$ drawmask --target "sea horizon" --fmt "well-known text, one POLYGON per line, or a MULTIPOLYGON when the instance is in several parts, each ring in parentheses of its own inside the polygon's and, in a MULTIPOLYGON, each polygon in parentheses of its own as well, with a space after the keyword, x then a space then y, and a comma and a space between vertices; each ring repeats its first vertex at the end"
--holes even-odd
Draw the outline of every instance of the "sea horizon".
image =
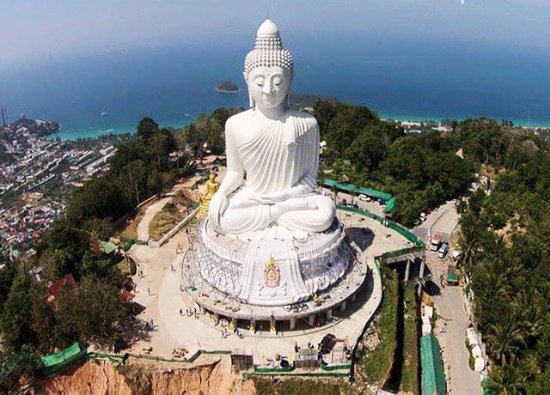
MULTIPOLYGON (((334 37, 320 48, 315 40, 285 41, 295 58, 295 77, 292 92, 305 93, 321 97, 331 97, 347 103, 366 106, 385 118, 416 121, 452 119, 457 120, 485 117, 499 121, 508 120, 519 126, 550 128, 550 54, 500 48, 486 48, 472 43, 422 42, 372 37, 353 40, 345 48, 341 46, 342 38, 334 37)), ((113 133, 133 132, 142 117, 149 116, 162 126, 182 127, 201 114, 210 112, 220 107, 247 107, 248 97, 242 74, 243 61, 250 45, 211 45, 119 51, 21 66, 0 72, 0 103, 7 107, 10 121, 14 121, 22 112, 30 118, 58 121, 64 129, 56 135, 63 139, 98 136, 112 129, 113 133), (214 88, 223 80, 231 80, 242 90, 236 94, 220 94, 214 88)))

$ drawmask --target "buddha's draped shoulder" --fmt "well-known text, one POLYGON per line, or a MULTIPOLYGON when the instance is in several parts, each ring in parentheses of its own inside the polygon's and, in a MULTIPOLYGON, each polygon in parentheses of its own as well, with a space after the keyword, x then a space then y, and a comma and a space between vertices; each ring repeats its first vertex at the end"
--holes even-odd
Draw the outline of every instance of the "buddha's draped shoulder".
MULTIPOLYGON (((317 122, 314 117, 307 113, 289 110, 283 119, 275 121, 266 121, 259 125, 253 133, 245 133, 249 136, 244 139, 240 138, 236 145, 240 160, 246 172, 246 186, 258 193, 271 193, 286 190, 295 185, 303 177, 308 174, 316 175, 318 166, 319 144, 319 130, 317 122)), ((235 128, 237 124, 233 123, 231 133, 239 132, 235 128)))

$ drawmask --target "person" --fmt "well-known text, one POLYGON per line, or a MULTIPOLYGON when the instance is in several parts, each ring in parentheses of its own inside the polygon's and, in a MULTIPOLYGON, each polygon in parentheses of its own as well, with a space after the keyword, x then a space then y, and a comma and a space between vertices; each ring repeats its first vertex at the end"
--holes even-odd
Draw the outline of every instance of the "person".
POLYGON ((264 238, 268 234, 282 239, 305 238, 308 234, 322 232, 330 227, 335 217, 335 206, 331 199, 318 193, 315 188, 319 163, 319 127, 315 118, 308 114, 290 109, 288 103, 293 74, 293 64, 292 55, 282 47, 278 27, 268 18, 258 29, 255 48, 248 54, 245 61, 244 76, 248 87, 251 109, 229 118, 225 127, 227 170, 224 178, 209 204, 208 221, 217 233, 233 236, 243 236, 249 238, 264 238))

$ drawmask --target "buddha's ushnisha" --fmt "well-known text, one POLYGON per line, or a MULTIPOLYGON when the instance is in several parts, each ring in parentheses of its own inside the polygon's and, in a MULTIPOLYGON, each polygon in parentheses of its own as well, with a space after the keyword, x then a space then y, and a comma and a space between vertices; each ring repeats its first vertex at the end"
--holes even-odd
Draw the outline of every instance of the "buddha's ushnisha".
POLYGON ((283 48, 278 27, 268 18, 258 29, 255 48, 247 55, 244 67, 244 77, 248 86, 251 109, 231 117, 225 125, 226 140, 227 172, 218 190, 210 202, 208 218, 215 231, 222 234, 252 238, 276 237, 281 238, 304 237, 311 233, 323 232, 332 224, 335 214, 335 207, 332 201, 316 192, 316 182, 319 160, 319 128, 315 118, 308 114, 290 109, 287 101, 294 72, 292 54, 283 48))

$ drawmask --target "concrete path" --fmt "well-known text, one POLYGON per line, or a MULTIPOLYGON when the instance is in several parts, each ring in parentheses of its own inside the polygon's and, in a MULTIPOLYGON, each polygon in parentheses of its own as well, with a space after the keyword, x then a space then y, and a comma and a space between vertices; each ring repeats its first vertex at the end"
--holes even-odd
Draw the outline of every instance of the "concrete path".
MULTIPOLYGON (((426 221, 425 221, 412 229, 414 234, 422 239, 428 244, 430 235, 430 229, 432 232, 441 231, 445 233, 448 231, 452 231, 455 225, 449 229, 448 225, 442 225, 442 230, 439 230, 440 225, 435 226, 436 223, 439 224, 441 220, 445 224, 453 217, 446 214, 451 210, 455 210, 455 201, 451 200, 440 206, 427 215, 426 221)), ((456 216, 456 220, 458 220, 458 216, 456 216)))
POLYGON ((147 208, 145 213, 137 228, 138 239, 144 241, 149 241, 149 225, 151 221, 154 217, 168 202, 172 200, 172 197, 167 197, 162 199, 161 199, 147 208))

